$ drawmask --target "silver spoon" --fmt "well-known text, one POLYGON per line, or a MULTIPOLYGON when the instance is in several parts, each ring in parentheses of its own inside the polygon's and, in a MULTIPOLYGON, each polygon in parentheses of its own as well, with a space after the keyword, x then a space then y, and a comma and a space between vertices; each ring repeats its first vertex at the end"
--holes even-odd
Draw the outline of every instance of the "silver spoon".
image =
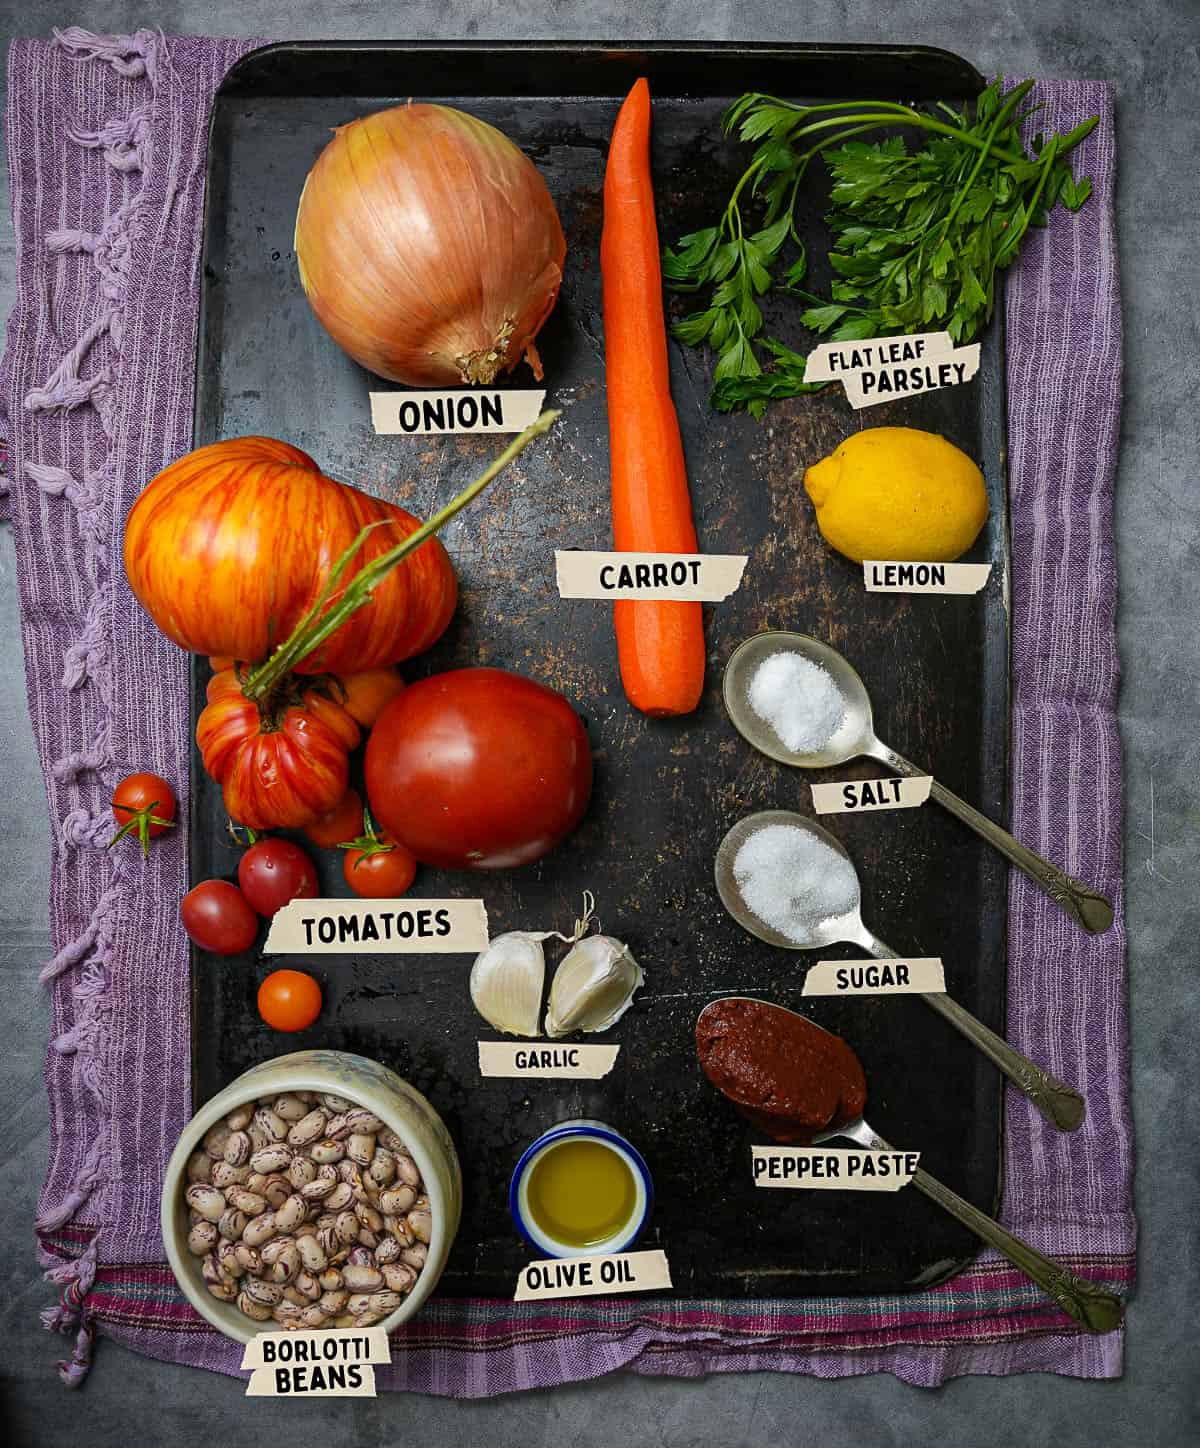
MULTIPOLYGON (((739 733, 755 748, 778 762, 804 768, 827 768, 865 755, 882 763, 904 777, 923 776, 925 772, 879 740, 874 732, 871 703, 862 679, 841 653, 812 636, 784 631, 767 631, 748 638, 732 653, 722 678, 725 708, 739 733), (756 714, 749 703, 748 688, 756 668, 767 656, 782 651, 800 654, 829 672, 846 702, 846 714, 839 729, 822 749, 806 754, 790 752, 768 722, 756 714)), ((1010 833, 933 779, 930 796, 990 843, 1089 932, 1095 934, 1106 932, 1113 923, 1113 908, 1106 898, 1018 842, 1010 833)))
MULTIPOLYGON (((751 835, 766 825, 784 825, 803 829, 846 859, 855 868, 846 850, 835 837, 808 818, 792 811, 764 811, 745 817, 728 831, 717 850, 715 865, 716 888, 727 911, 748 932, 776 947, 793 950, 815 950, 839 943, 855 943, 877 959, 901 958, 863 924, 858 899, 848 913, 813 922, 802 939, 788 937, 759 919, 746 904, 734 872, 734 862, 740 848, 751 835)), ((988 1057, 1014 1085, 1028 1097, 1044 1117, 1064 1132, 1076 1130, 1084 1120, 1085 1102, 1080 1094, 1045 1072, 945 993, 922 993, 920 997, 988 1057)))
MULTIPOLYGON (((1063 1310, 1090 1332, 1101 1334, 1114 1330, 1120 1324, 1122 1308, 1119 1298, 1093 1283, 1080 1278, 1011 1233, 919 1166, 911 1184, 1003 1255, 1056 1301, 1063 1310)), ((863 1116, 812 1136, 814 1146, 842 1137, 864 1148, 883 1152, 895 1149, 868 1125, 863 1116)), ((807 1017, 801 1017, 809 1026, 817 1026, 807 1017)), ((720 1004, 732 998, 722 997, 720 1004)), ((713 1001, 706 1010, 719 1003, 713 1001)))

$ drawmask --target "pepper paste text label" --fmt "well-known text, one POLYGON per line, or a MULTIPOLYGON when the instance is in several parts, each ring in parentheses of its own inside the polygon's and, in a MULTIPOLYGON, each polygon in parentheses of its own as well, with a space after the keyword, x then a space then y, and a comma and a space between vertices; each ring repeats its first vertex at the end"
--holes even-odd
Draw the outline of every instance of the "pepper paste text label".
POLYGON ((771 1147, 751 1146, 752 1175, 755 1186, 769 1188, 897 1191, 910 1182, 919 1165, 920 1152, 863 1150, 819 1147, 771 1147))

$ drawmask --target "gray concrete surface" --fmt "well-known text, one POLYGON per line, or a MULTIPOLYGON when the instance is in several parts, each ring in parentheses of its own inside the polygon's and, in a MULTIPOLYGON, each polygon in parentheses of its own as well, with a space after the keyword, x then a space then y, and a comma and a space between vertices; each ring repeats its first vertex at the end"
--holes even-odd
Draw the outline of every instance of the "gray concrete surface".
MULTIPOLYGON (((622 1377, 475 1405, 416 1398, 294 1406, 246 1401, 237 1382, 148 1362, 105 1343, 82 1393, 65 1393, 52 1370, 63 1344, 38 1328, 37 1312, 50 1299, 34 1264, 29 1228, 48 1143, 41 1070, 48 1015, 35 973, 46 954, 47 820, 25 707, 11 537, 0 529, 0 1082, 0 1222, 3 1232, 0 1374, 10 1443, 235 1445, 290 1430, 302 1410, 304 1440, 330 1448, 398 1440, 425 1443, 723 1445, 762 1443, 1019 1445, 1119 1443, 1160 1448, 1200 1441, 1196 1330, 1197 1130, 1189 1092, 1195 1086, 1196 938, 1200 931, 1196 709, 1200 671, 1200 492, 1197 488, 1198 292, 1196 158, 1200 143, 1197 1, 1045 0, 896 0, 885 7, 828 0, 537 4, 524 0, 440 0, 388 6, 360 0, 265 0, 251 7, 228 0, 161 0, 155 5, 65 4, 60 0, 8 0, 0 16, 0 40, 72 22, 114 32, 157 23, 167 32, 339 38, 738 38, 925 42, 957 50, 987 72, 1108 78, 1119 87, 1119 222, 1127 348, 1118 511, 1123 730, 1128 776, 1126 827, 1142 1276, 1129 1315, 1127 1374, 1119 1383, 1092 1384, 1042 1377, 960 1380, 933 1394, 881 1377, 829 1383, 767 1375, 725 1376, 690 1382, 622 1377)), ((0 314, 12 302, 13 244, 7 221, 0 228, 0 314)))

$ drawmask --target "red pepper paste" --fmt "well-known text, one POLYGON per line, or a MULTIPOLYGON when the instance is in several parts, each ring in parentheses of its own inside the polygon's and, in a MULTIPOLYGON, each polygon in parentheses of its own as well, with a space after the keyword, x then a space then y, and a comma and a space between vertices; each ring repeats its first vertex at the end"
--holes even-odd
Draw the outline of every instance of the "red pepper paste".
POLYGON ((799 1143, 862 1116, 867 1096, 865 1075, 856 1054, 844 1041, 790 1010, 748 998, 734 997, 715 1001, 702 1012, 696 1024, 696 1043, 701 1066, 711 1081, 752 1123, 781 1143, 799 1143))

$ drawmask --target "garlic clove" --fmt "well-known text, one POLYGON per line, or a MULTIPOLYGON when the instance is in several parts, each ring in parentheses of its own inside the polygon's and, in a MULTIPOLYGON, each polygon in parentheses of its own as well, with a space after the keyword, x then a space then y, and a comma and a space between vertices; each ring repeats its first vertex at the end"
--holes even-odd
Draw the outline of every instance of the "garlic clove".
POLYGON ((626 945, 610 937, 598 935, 579 940, 560 962, 552 981, 544 1030, 549 1038, 561 1037, 575 1031, 596 1032, 608 1029, 624 1014, 632 1002, 634 994, 644 983, 644 974, 626 945))
POLYGON ((497 936, 476 958, 471 971, 469 987, 472 1001, 479 1014, 493 1026, 504 1033, 533 1037, 538 1035, 538 1020, 544 983, 545 963, 542 941, 547 937, 542 933, 515 931, 497 936))

